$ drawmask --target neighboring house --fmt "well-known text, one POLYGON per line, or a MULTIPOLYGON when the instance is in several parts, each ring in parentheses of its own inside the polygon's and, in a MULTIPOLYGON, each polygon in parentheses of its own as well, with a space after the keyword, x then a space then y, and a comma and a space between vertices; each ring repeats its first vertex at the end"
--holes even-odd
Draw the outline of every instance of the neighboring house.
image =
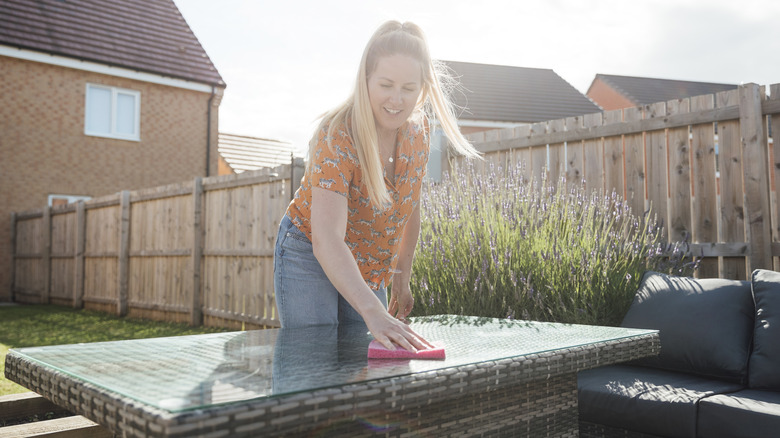
POLYGON ((271 168, 286 164, 290 164, 294 154, 292 143, 268 139, 223 133, 219 133, 218 145, 219 157, 219 175, 238 174, 245 171, 263 168, 271 168))
MULTIPOLYGON (((460 84, 460 88, 453 91, 451 97, 456 107, 456 114, 462 133, 468 134, 491 129, 512 128, 520 125, 600 112, 600 108, 551 69, 530 68, 450 61, 442 61, 451 71, 460 84)), ((441 131, 435 131, 432 140, 432 149, 428 172, 431 178, 438 180, 445 165, 441 152, 441 131)))
POLYGON ((0 0, 0 301, 10 298, 10 213, 130 190, 168 184, 217 173, 217 135, 219 104, 226 85, 172 0, 0 0))
POLYGON ((451 95, 455 105, 462 109, 458 115, 460 125, 464 134, 490 129, 511 127, 519 125, 558 119, 585 114, 600 112, 600 108, 551 69, 529 68, 449 61, 442 61, 449 67, 461 86, 461 90, 457 90, 451 95))
POLYGON ((736 89, 739 85, 649 78, 611 75, 597 74, 589 88, 587 96, 607 111, 644 105, 689 97, 716 93, 736 89))

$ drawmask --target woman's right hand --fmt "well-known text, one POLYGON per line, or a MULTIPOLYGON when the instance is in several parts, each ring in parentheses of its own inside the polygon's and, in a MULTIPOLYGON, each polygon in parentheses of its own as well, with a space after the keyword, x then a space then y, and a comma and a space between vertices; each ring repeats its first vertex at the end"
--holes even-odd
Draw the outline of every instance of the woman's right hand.
POLYGON ((362 316, 369 330, 377 341, 382 344, 386 349, 395 350, 397 345, 406 350, 414 352, 435 347, 411 329, 409 325, 393 317, 380 303, 380 309, 373 309, 362 316))

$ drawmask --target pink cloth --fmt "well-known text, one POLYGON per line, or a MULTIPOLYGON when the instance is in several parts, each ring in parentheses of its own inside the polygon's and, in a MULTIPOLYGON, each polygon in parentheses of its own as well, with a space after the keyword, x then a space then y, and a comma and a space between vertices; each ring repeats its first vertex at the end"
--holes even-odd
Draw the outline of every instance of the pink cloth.
POLYGON ((368 354, 368 359, 432 359, 437 360, 445 359, 445 352, 443 343, 439 342, 431 342, 436 347, 415 352, 412 352, 399 347, 394 350, 389 350, 376 340, 372 340, 369 345, 368 354))

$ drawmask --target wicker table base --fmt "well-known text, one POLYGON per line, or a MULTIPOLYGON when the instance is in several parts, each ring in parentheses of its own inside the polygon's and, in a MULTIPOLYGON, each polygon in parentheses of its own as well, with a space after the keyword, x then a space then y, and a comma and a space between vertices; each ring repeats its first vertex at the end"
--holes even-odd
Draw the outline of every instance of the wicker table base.
POLYGON ((576 371, 656 354, 659 348, 657 332, 644 331, 625 337, 512 357, 452 366, 442 362, 437 369, 369 379, 337 386, 263 397, 173 412, 153 406, 67 374, 28 356, 11 351, 7 357, 6 374, 8 378, 40 394, 58 405, 95 421, 120 436, 134 437, 253 436, 483 436, 576 437, 578 433, 576 371))

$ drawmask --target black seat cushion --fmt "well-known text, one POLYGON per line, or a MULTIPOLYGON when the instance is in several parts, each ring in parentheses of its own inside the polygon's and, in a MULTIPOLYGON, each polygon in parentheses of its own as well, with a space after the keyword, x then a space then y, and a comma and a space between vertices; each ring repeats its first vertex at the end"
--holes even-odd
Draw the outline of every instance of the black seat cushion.
POLYGON ((699 279, 671 276, 650 271, 645 274, 633 301, 622 323, 624 327, 659 329, 661 351, 657 357, 641 359, 638 363, 642 365, 684 372, 742 383, 747 382, 747 366, 754 323, 754 307, 750 282, 721 279, 699 279))
POLYGON ((749 365, 749 387, 757 389, 768 389, 780 391, 780 273, 766 270, 754 270, 752 277, 752 284, 756 310, 754 339, 754 343, 749 365))
POLYGON ((697 409, 697 402, 704 397, 715 394, 733 392, 742 388, 739 384, 720 380, 714 380, 693 375, 637 366, 615 365, 582 371, 578 375, 578 396, 580 420, 653 435, 669 437, 696 437, 697 409))
POLYGON ((700 403, 698 433, 701 438, 720 438, 724 437, 757 438, 780 436, 780 393, 760 390, 747 389, 733 394, 717 395, 703 399, 700 403))

